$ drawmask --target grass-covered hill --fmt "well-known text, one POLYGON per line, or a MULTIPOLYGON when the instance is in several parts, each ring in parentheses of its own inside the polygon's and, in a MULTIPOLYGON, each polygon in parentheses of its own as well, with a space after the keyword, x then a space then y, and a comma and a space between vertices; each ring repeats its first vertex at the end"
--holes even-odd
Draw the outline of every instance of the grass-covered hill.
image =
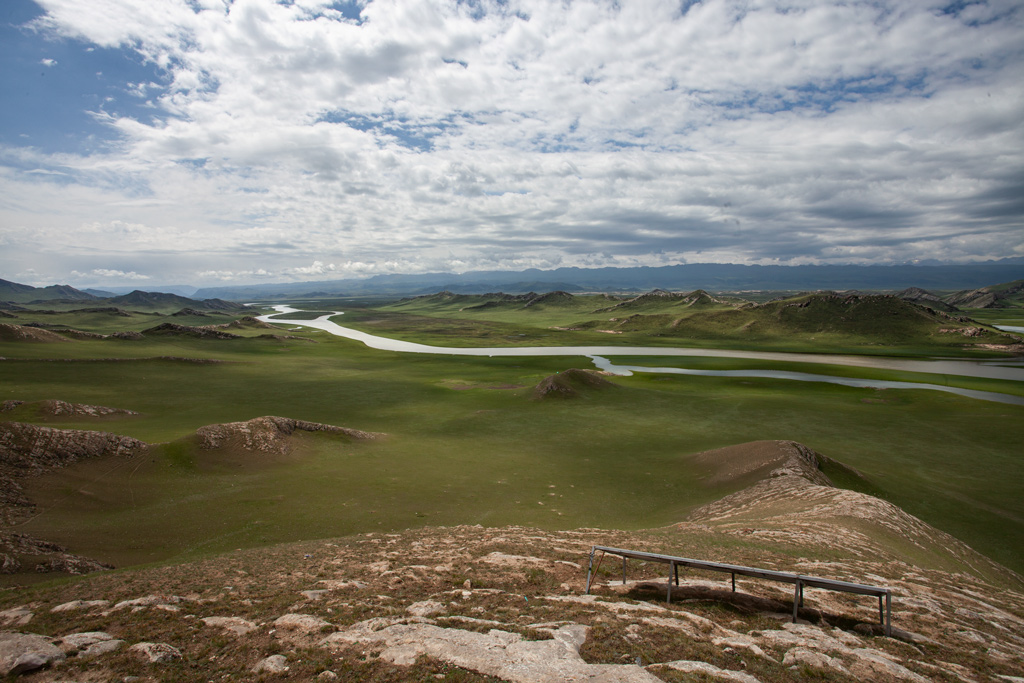
POLYGON ((54 285, 39 288, 31 286, 0 279, 0 301, 20 303, 40 302, 53 300, 70 301, 98 301, 100 298, 66 285, 54 285))
MULTIPOLYGON (((704 314, 672 319, 656 329, 658 334, 691 338, 783 339, 789 337, 812 340, 827 346, 831 343, 853 343, 891 345, 904 344, 962 344, 966 335, 990 343, 1008 342, 1007 336, 992 330, 985 330, 965 318, 956 318, 942 312, 909 302, 895 296, 877 295, 810 294, 736 309, 708 312, 704 314)), ((633 318, 618 322, 613 328, 626 330, 646 325, 647 320, 633 318)))
POLYGON ((571 368, 545 378, 534 388, 533 395, 534 399, 558 399, 587 397, 591 392, 614 389, 615 385, 595 371, 571 368))
POLYGON ((550 343, 591 343, 709 345, 741 347, 750 344, 783 350, 834 350, 874 352, 902 349, 952 353, 964 349, 1019 344, 1019 338, 975 321, 922 290, 904 292, 898 295, 811 293, 756 303, 729 297, 716 297, 700 289, 686 294, 657 290, 634 297, 611 297, 607 295, 575 295, 564 292, 518 295, 499 294, 463 295, 447 292, 405 300, 373 309, 376 315, 356 311, 346 317, 344 323, 386 335, 400 328, 407 338, 442 344, 443 337, 456 336, 487 344, 536 343, 546 336, 550 343))
POLYGON ((165 312, 181 309, 189 309, 203 311, 219 311, 233 313, 253 310, 244 304, 215 299, 196 300, 173 294, 137 290, 128 294, 106 299, 104 304, 141 310, 165 312))
POLYGON ((254 311, 250 308, 223 310, 188 307, 180 308, 171 307, 160 310, 137 310, 111 306, 68 306, 56 308, 47 303, 46 308, 21 306, 3 312, 2 321, 9 326, 47 330, 73 338, 91 335, 106 335, 115 338, 137 338, 138 333, 165 325, 208 328, 214 330, 221 328, 237 333, 260 330, 264 333, 272 333, 276 328, 259 322, 251 315, 254 311))
POLYGON ((944 297, 943 302, 961 308, 1024 308, 1024 280, 1016 280, 1014 281, 972 290, 961 291, 944 297))

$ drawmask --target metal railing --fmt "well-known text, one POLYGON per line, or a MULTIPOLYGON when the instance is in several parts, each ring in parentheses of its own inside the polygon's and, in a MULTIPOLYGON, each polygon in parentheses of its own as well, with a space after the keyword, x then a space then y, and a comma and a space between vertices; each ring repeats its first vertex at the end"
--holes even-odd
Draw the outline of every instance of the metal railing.
POLYGON ((626 584, 626 564, 628 559, 669 564, 668 585, 666 599, 671 602, 673 580, 679 586, 679 566, 732 574, 732 592, 736 591, 736 575, 777 581, 794 585, 793 621, 796 622, 799 608, 803 606, 803 589, 809 587, 864 595, 877 596, 879 601, 879 623, 883 625, 887 636, 891 636, 891 588, 881 587, 778 571, 631 550, 596 545, 591 548, 586 585, 586 594, 590 592, 592 580, 596 570, 593 565, 596 551, 603 553, 598 563, 598 568, 605 555, 621 555, 623 566, 623 584, 626 584))

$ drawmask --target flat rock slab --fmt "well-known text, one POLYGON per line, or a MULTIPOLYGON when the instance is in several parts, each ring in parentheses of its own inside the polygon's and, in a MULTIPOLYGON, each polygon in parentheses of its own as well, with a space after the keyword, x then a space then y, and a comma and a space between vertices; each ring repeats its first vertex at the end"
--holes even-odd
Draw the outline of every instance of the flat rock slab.
POLYGON ((28 624, 35 614, 26 606, 22 606, 0 611, 0 624, 8 626, 22 626, 28 624))
POLYGON ((732 681, 736 683, 760 683, 759 679, 746 673, 724 669, 714 666, 705 662, 684 660, 679 660, 657 665, 688 673, 699 674, 724 680, 732 681))
POLYGON ((113 609, 117 610, 132 607, 172 607, 184 600, 181 597, 172 595, 151 595, 124 601, 115 604, 113 609))
POLYGON ((356 643, 384 645, 380 658, 400 666, 412 665, 420 655, 424 655, 462 668, 497 677, 515 683, 554 683, 588 681, 627 683, 659 683, 659 679, 639 666, 631 665, 587 664, 579 654, 579 648, 586 638, 587 627, 573 623, 552 631, 553 640, 527 641, 518 634, 494 629, 487 634, 458 629, 444 628, 429 624, 397 624, 373 631, 371 625, 361 623, 346 631, 333 634, 321 642, 323 646, 343 645, 356 643))
POLYGON ((50 611, 53 613, 57 613, 87 609, 93 609, 104 608, 110 605, 110 601, 106 600, 92 600, 88 601, 78 600, 74 600, 69 602, 63 603, 54 607, 50 611))
POLYGON ((241 636, 246 634, 257 628, 256 624, 252 622, 239 617, 229 617, 215 616, 200 619, 208 626, 217 627, 230 631, 236 635, 241 636))
POLYGON ((295 630, 307 632, 317 632, 325 628, 334 628, 329 622, 313 615, 301 614, 286 614, 275 620, 274 624, 277 628, 291 630, 295 630))
POLYGON ((66 656, 62 650, 54 645, 49 638, 40 635, 9 632, 0 632, 0 675, 17 674, 36 670, 64 660, 66 656))

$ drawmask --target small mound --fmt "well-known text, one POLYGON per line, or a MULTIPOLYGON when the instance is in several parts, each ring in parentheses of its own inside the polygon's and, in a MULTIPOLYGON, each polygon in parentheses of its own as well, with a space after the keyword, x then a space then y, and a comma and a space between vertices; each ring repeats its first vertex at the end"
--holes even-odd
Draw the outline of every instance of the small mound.
POLYGON ((571 294, 561 290, 557 290, 536 297, 527 302, 523 308, 548 305, 559 306, 572 305, 575 301, 575 297, 571 294))
POLYGON ((13 574, 25 571, 31 571, 38 574, 45 573, 58 573, 78 575, 99 571, 113 569, 113 566, 93 559, 69 553, 64 546, 19 533, 0 532, 0 574, 13 574))
POLYGON ((709 473, 702 478, 702 483, 709 486, 719 486, 732 484, 738 488, 747 486, 766 477, 776 469, 786 466, 792 459, 796 458, 805 465, 802 472, 804 476, 819 480, 822 476, 818 470, 819 455, 805 446, 794 442, 765 440, 745 443, 699 453, 692 457, 692 463, 709 473))
POLYGON ((191 308, 185 307, 176 312, 171 314, 172 317, 209 317, 208 313, 191 308))
POLYGON ((274 416, 265 416, 242 422, 208 425, 196 430, 200 448, 206 450, 228 449, 284 455, 291 450, 290 438, 296 431, 317 432, 325 432, 343 436, 350 440, 370 440, 382 437, 382 434, 274 416))
POLYGON ((70 338, 80 340, 99 340, 106 339, 107 335, 97 333, 78 330, 71 328, 54 328, 52 331, 70 338))
POLYGON ((252 316, 245 316, 232 322, 219 325, 220 328, 243 329, 278 329, 273 325, 261 321, 252 316))
POLYGON ((207 327, 196 327, 181 325, 173 323, 164 323, 157 326, 143 330, 143 335, 180 336, 196 338, 228 340, 241 338, 240 336, 219 330, 207 327))
POLYGON ((59 334, 50 331, 32 327, 5 323, 0 323, 0 341, 4 341, 40 343, 67 342, 71 340, 59 334))
POLYGON ((120 332, 115 332, 109 335, 108 338, 113 339, 127 340, 131 341, 144 340, 145 338, 140 332, 134 331, 118 331, 120 332))
POLYGON ((573 368, 545 378, 534 388, 533 399, 560 398, 575 398, 580 397, 591 391, 602 390, 615 387, 615 384, 603 378, 598 372, 573 368))

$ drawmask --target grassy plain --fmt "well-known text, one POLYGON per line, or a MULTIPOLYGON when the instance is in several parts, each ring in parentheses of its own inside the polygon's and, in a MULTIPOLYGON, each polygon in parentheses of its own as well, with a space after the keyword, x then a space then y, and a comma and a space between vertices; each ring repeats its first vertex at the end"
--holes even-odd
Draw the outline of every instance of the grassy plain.
MULTIPOLYGON (((794 439, 861 471, 867 479, 844 482, 882 496, 1016 570, 1024 572, 1024 466, 1024 407, 984 402, 931 391, 884 391, 780 380, 646 375, 614 379, 617 389, 590 393, 577 400, 531 401, 531 387, 553 372, 589 365, 586 358, 473 358, 380 352, 318 331, 289 331, 302 339, 255 338, 267 330, 246 330, 247 339, 213 340, 165 337, 135 341, 101 340, 46 344, 0 342, 0 399, 41 400, 50 398, 131 409, 143 415, 115 421, 47 420, 50 426, 114 431, 161 445, 147 459, 83 463, 29 482, 28 491, 41 513, 18 530, 69 545, 72 551, 121 564, 187 558, 228 549, 359 532, 454 524, 519 524, 548 528, 650 528, 677 522, 696 506, 731 492, 728 486, 708 487, 689 456, 703 450, 760 439, 794 439), (196 450, 187 437, 201 425, 250 419, 262 415, 278 415, 389 434, 379 442, 338 445, 323 435, 303 435, 293 457, 240 459, 196 450), (160 357, 221 360, 203 364, 160 357)), ((535 328, 478 320, 481 325, 502 325, 494 335, 526 335, 509 342, 529 343, 535 328)), ((967 380, 975 388, 1021 394, 1015 382, 967 380)), ((415 318, 405 318, 409 336, 427 342, 442 332, 425 334, 415 318)), ((748 364, 720 359, 687 359, 691 367, 748 364)), ((353 311, 338 322, 374 321, 377 311, 353 311)), ((843 368, 842 373, 889 378, 895 373, 843 368)), ((17 410, 4 414, 4 419, 38 420, 17 410)), ((492 343, 470 331, 465 344, 492 343)), ((823 367, 792 365, 787 368, 820 373, 823 367)), ((637 364, 659 365, 662 359, 643 358, 637 364)), ((147 316, 145 328, 165 321, 147 316)), ((383 317, 397 328, 398 314, 383 317)), ((574 332, 571 343, 589 343, 574 332)))
MULTIPOLYGON (((847 353, 913 357, 922 355, 991 356, 991 350, 977 351, 959 331, 974 325, 888 296, 857 296, 801 295, 756 306, 730 298, 717 299, 699 292, 688 295, 656 296, 648 294, 632 300, 619 300, 603 295, 573 296, 524 302, 521 298, 495 298, 503 295, 454 295, 447 292, 364 308, 350 309, 335 322, 380 335, 431 344, 451 346, 491 345, 496 346, 582 344, 668 346, 769 350, 811 353, 847 353)), ((995 330, 984 330, 972 343, 1008 344, 1011 339, 995 330)))

